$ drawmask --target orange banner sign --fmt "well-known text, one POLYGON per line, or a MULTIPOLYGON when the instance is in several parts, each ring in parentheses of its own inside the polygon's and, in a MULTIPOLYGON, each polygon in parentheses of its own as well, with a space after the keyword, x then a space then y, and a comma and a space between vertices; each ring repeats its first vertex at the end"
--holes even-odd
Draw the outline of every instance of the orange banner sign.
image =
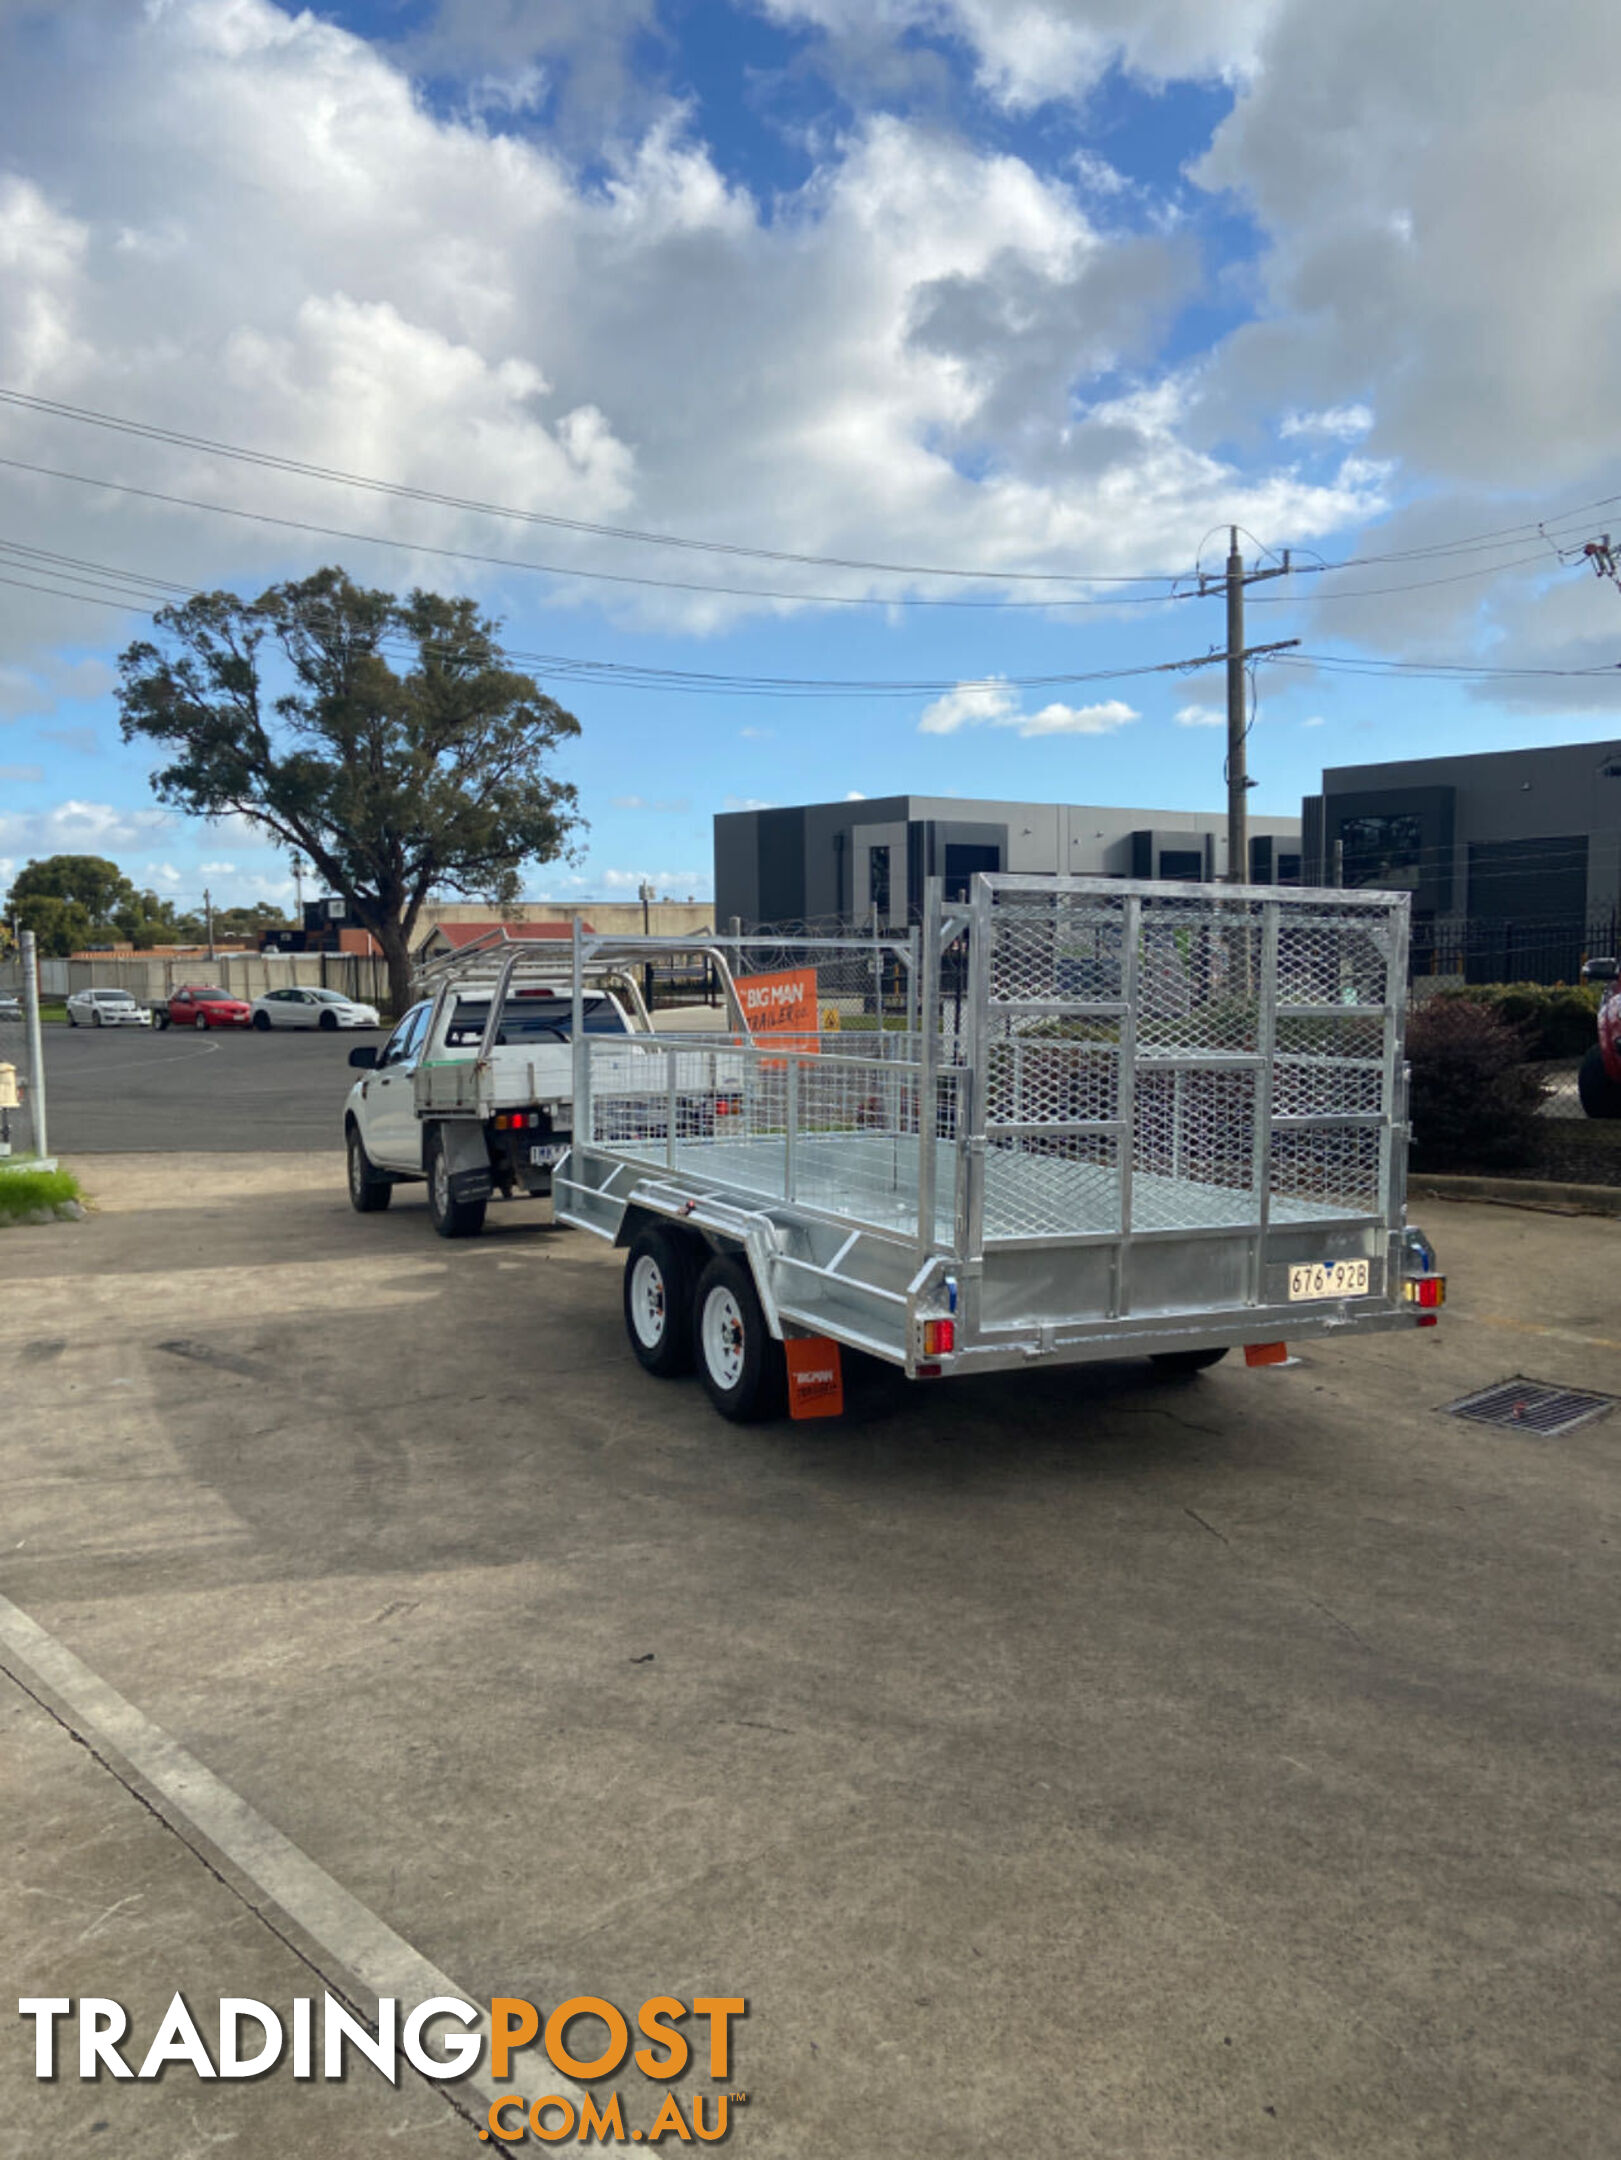
POLYGON ((769 974, 736 978, 735 985, 750 1035, 795 1035, 803 1038, 803 1048, 816 1048, 819 1020, 816 969, 800 968, 769 974))

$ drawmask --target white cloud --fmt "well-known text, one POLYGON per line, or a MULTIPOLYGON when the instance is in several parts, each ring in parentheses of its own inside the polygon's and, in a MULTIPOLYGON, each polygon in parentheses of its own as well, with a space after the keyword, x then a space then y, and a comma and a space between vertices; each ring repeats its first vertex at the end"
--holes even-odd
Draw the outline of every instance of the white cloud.
POLYGON ((43 768, 36 764, 0 764, 0 782, 31 783, 41 780, 44 776, 43 768))
POLYGON ((230 861, 212 861, 201 863, 198 867, 199 875, 227 876, 236 874, 238 866, 230 861))
POLYGON ((155 834, 169 829, 175 821, 163 810, 124 810, 105 804, 69 799, 43 812, 0 814, 0 847, 36 855, 59 853, 97 853, 148 846, 155 834))
POLYGON ((1017 712, 1016 694, 1003 682, 991 681, 959 685, 927 705, 918 724, 918 731, 927 734, 952 734, 967 726, 1001 723, 1017 712))
POLYGON ((847 792, 844 800, 849 801, 863 801, 869 799, 863 791, 852 789, 847 792))
POLYGON ((684 813, 691 809, 690 799, 685 797, 660 798, 650 799, 633 794, 610 798, 612 807, 623 810, 648 810, 665 813, 684 813))
POLYGON ((1326 721, 1321 715, 1305 718, 1301 723, 1302 728, 1319 728, 1326 725, 1326 721))
POLYGON ((771 800, 728 794, 722 800, 722 809, 726 812, 755 811, 775 807, 771 800))
POLYGON ((746 726, 738 730, 740 738, 746 740, 757 741, 774 739, 775 730, 758 727, 746 726))
POLYGON ((1331 407, 1317 412, 1288 412, 1280 422, 1279 433, 1284 438, 1324 438, 1346 441, 1358 439, 1370 430, 1374 422, 1373 412, 1367 405, 1358 403, 1331 407))
POLYGON ((899 45, 918 32, 948 35, 966 44, 974 56, 982 89, 1013 110, 1085 94, 1115 65, 1148 78, 1232 76, 1253 66, 1259 34, 1282 0, 756 0, 762 11, 780 21, 816 24, 834 37, 866 46, 886 37, 899 45))
POLYGON ((1113 732, 1141 717, 1135 710, 1118 699, 1078 708, 1052 702, 1031 715, 1023 712, 1014 690, 1002 681, 962 684, 926 706, 917 731, 928 734, 952 734, 967 726, 988 725, 1015 731, 1022 739, 1059 734, 1103 734, 1113 732))
POLYGON ((182 874, 179 868, 171 863, 164 862, 148 869, 148 874, 158 881, 171 886, 177 886, 181 881, 182 874))
POLYGON ((1224 711, 1196 704, 1189 704, 1178 709, 1174 716, 1176 724, 1183 727, 1225 727, 1226 715, 1224 711))
POLYGON ((1112 700, 1082 707, 1072 707, 1059 703, 1050 703, 1032 715, 1015 720, 1010 718, 995 724, 1015 727, 1020 736, 1026 738, 1060 734, 1097 735, 1111 733, 1136 721, 1141 715, 1122 701, 1112 700))
MULTIPOLYGON (((1368 490, 1302 481, 1287 465, 1249 480, 1188 436, 1195 395, 1076 405, 1077 380, 1150 368, 1159 327, 1201 281, 1193 249, 1175 235, 1101 232, 1085 207, 1095 191, 926 123, 868 114, 818 145, 804 186, 766 206, 729 181, 672 110, 596 142, 587 181, 540 128, 504 133, 436 110, 389 55, 327 21, 256 0, 179 0, 160 8, 107 10, 95 41, 41 33, 22 67, 0 65, 0 127, 18 171, 0 201, 0 378, 50 395, 421 487, 579 518, 739 536, 790 550, 1028 569, 1183 559, 1217 518, 1309 540, 1370 509, 1368 490)), ((721 566, 374 496, 118 437, 87 438, 13 410, 0 416, 0 451, 273 514, 594 570, 701 577, 721 566)), ((40 545, 189 580, 207 569, 242 583, 342 554, 365 577, 495 586, 498 574, 19 479, 19 510, 40 545)), ((1153 67, 1230 53, 1246 0, 1162 0, 1148 9, 1029 4, 1012 14, 966 1, 951 12, 1013 97, 1010 57, 1097 38, 1153 67)), ((599 584, 564 588, 659 624, 702 630, 785 605, 599 584)), ((0 634, 21 655, 84 627, 75 603, 0 593, 0 634)), ((896 589, 867 573, 733 567, 719 582, 854 593, 896 589)), ((526 66, 515 14, 502 66, 526 66)))
POLYGON ((689 895, 707 897, 711 888, 711 872, 707 868, 632 870, 610 868, 583 879, 568 881, 589 888, 593 883, 609 894, 638 893, 643 884, 651 885, 658 897, 665 899, 684 899, 689 895))

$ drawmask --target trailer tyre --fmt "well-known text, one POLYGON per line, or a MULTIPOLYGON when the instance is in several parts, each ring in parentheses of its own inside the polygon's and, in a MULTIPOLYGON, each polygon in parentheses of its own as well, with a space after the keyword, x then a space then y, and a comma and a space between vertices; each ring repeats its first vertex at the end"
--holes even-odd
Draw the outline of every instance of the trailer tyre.
POLYGON ((366 1152, 357 1127, 351 1123, 347 1132, 347 1178, 350 1201, 356 1212, 377 1212, 388 1208, 392 1197, 392 1183, 376 1171, 366 1152))
POLYGON ((458 1200, 452 1194, 450 1166, 440 1134, 436 1128, 428 1139, 426 1164, 429 1210, 433 1226, 443 1238, 477 1237, 483 1229, 487 1204, 485 1200, 458 1200))
POLYGON ((691 1236, 657 1222, 644 1227, 631 1243, 626 1259, 623 1297, 626 1328, 633 1353, 645 1370, 659 1377, 676 1377, 692 1371, 694 1361, 693 1310, 698 1257, 691 1236))
POLYGON ((1606 1067, 1602 1048, 1595 1043, 1587 1052, 1578 1073, 1578 1094, 1584 1112, 1588 1117, 1601 1120, 1621 1118, 1621 1085, 1611 1078, 1606 1067))
POLYGON ((1152 1364, 1168 1377, 1194 1375, 1215 1365, 1228 1355, 1227 1347, 1218 1347, 1156 1354, 1151 1359, 1152 1364))
POLYGON ((754 1422, 780 1415, 786 1404, 786 1367, 783 1347, 771 1335, 747 1267, 736 1257, 721 1255, 710 1260, 699 1280, 694 1309, 693 1339, 699 1372, 711 1400, 722 1415, 735 1422, 754 1422))

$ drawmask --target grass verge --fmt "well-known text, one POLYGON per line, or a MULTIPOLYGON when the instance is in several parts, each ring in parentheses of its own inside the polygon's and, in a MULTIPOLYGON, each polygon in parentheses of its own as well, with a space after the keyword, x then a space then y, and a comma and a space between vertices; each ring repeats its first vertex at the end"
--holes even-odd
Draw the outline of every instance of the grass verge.
POLYGON ((0 1167, 0 1225, 14 1224, 41 1210, 53 1211, 67 1202, 80 1202, 82 1197, 77 1179, 68 1171, 0 1167))

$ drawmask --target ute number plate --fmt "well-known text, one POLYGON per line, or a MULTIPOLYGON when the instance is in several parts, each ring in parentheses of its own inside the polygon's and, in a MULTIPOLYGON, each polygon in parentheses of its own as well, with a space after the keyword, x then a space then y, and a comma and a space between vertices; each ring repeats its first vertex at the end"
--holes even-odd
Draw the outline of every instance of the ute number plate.
POLYGON ((533 1167, 550 1167, 559 1163, 568 1151, 568 1142, 555 1142, 543 1144, 532 1145, 530 1149, 530 1162, 533 1167))
POLYGON ((1291 1266, 1289 1272, 1289 1298, 1291 1302, 1367 1295, 1369 1287, 1369 1261, 1362 1259, 1327 1263, 1311 1263, 1291 1266))

